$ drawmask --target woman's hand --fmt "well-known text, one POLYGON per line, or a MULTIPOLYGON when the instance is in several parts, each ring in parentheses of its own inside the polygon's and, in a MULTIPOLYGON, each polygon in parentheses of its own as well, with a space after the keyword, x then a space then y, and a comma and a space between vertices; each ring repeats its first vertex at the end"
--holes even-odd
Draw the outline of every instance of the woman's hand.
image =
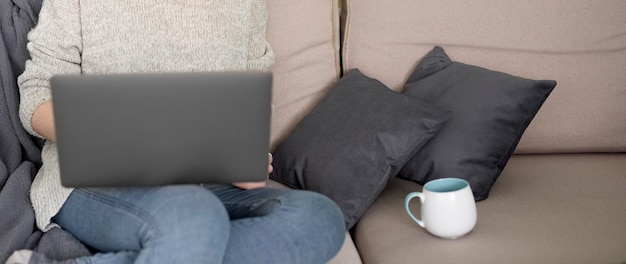
MULTIPOLYGON (((262 181, 258 182, 247 182, 237 183, 233 183, 233 185, 239 188, 249 190, 247 189, 252 189, 265 187, 266 183, 265 181, 262 181)), ((272 161, 273 163, 273 157, 271 153, 268 153, 269 158, 268 159, 268 174, 272 172, 273 170, 272 161)))
POLYGON ((234 185, 236 187, 243 189, 248 190, 252 189, 265 187, 266 184, 265 181, 262 181, 258 182, 249 182, 235 183, 231 184, 234 185))

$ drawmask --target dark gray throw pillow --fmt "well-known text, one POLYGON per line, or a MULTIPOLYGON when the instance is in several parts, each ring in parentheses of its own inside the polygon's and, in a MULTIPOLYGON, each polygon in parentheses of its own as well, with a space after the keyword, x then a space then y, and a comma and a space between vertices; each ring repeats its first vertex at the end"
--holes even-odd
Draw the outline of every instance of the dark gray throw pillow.
POLYGON ((334 200, 343 211, 347 228, 350 229, 362 216, 389 181, 418 149, 431 139, 450 115, 448 111, 439 109, 421 100, 412 98, 393 91, 380 82, 364 75, 358 70, 354 69, 345 74, 335 85, 321 102, 303 119, 283 142, 279 144, 274 154, 274 170, 270 178, 293 188, 315 191, 323 194, 334 200))
POLYGON ((452 61, 441 47, 436 47, 423 58, 407 81, 404 94, 421 99, 448 110, 453 113, 449 121, 441 128, 436 137, 431 140, 401 169, 398 177, 412 180, 422 184, 434 179, 449 177, 463 178, 469 182, 477 202, 488 197, 490 190, 514 151, 523 133, 537 112, 557 84, 553 80, 531 80, 474 66, 452 61))

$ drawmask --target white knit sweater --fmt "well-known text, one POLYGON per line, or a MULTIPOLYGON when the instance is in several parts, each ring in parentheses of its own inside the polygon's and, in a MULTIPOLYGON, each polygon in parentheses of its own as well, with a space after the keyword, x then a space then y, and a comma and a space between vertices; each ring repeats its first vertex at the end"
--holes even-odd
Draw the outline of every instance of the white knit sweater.
MULTIPOLYGON (((274 55, 265 38, 267 13, 265 0, 119 0, 113 1, 91 0, 44 0, 39 19, 39 23, 28 35, 28 49, 32 58, 26 64, 26 70, 18 79, 21 94, 20 117, 26 130, 39 137, 30 124, 33 111, 44 102, 51 100, 49 80, 52 76, 62 74, 88 74, 142 72, 174 72, 266 69, 273 63, 274 55)), ((72 190, 61 186, 56 147, 54 143, 46 142, 42 152, 43 165, 32 184, 30 195, 36 215, 37 226, 44 231, 51 227, 51 219, 60 209, 72 190)))

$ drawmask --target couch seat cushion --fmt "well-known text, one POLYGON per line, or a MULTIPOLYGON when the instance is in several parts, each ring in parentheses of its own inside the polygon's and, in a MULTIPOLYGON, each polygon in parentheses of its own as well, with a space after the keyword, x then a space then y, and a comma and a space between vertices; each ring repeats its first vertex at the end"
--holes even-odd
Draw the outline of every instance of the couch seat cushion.
MULTIPOLYGON (((418 184, 395 178, 382 193, 356 226, 353 236, 364 263, 594 263, 624 263, 626 259, 626 220, 626 155, 622 154, 513 155, 492 190, 490 198, 477 203, 478 221, 474 231, 457 240, 445 240, 433 236, 417 226, 404 211, 403 199, 409 192, 422 190, 418 184)), ((419 203, 412 203, 412 210, 419 213, 419 203)))

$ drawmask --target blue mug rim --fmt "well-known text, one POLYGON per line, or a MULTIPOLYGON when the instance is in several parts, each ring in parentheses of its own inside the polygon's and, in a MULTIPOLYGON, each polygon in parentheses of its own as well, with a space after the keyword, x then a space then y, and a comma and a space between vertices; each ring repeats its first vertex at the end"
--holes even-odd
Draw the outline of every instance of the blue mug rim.
POLYGON ((458 191, 470 185, 466 180, 459 178, 441 178, 439 179, 431 180, 424 185, 423 189, 426 191, 438 193, 444 193, 458 191))

